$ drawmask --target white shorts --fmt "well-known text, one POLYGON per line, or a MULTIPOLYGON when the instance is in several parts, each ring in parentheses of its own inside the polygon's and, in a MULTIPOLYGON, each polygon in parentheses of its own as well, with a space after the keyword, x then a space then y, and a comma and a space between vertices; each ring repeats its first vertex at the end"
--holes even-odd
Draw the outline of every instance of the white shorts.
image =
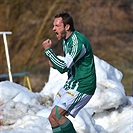
POLYGON ((89 95, 81 93, 75 90, 69 89, 70 90, 66 90, 63 88, 61 89, 60 89, 55 98, 53 105, 53 107, 58 106, 62 108, 68 112, 68 114, 69 114, 74 117, 75 117, 80 110, 81 109, 88 103, 92 96, 93 95, 89 95))

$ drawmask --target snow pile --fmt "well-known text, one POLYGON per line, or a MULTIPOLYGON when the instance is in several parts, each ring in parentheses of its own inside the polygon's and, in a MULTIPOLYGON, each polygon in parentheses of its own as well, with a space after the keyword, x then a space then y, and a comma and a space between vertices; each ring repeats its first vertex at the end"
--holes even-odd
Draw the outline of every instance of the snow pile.
MULTIPOLYGON (((132 112, 133 108, 133 97, 126 96, 125 93, 124 88, 121 82, 122 76, 121 72, 104 61, 95 56, 96 71, 97 79, 97 87, 96 91, 94 95, 90 101, 78 114, 75 119, 70 116, 68 116, 74 125, 77 132, 78 133, 124 133, 128 132, 129 133, 133 131, 133 116, 132 112)), ((67 73, 61 74, 56 70, 51 68, 50 71, 49 80, 46 84, 43 89, 40 93, 34 93, 30 91, 26 88, 18 84, 7 81, 0 82, 0 112, 1 133, 41 133, 43 132, 48 133, 52 133, 51 127, 49 121, 47 119, 50 113, 53 99, 59 89, 65 84, 67 77, 67 73)))

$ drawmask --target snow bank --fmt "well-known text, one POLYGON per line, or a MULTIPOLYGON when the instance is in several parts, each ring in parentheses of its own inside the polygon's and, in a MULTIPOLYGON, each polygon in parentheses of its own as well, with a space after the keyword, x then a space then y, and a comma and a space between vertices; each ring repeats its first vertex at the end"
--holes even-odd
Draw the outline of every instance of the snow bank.
MULTIPOLYGON (((121 72, 104 61, 95 56, 96 71, 97 79, 97 86, 96 91, 94 95, 90 101, 78 114, 75 119, 70 116, 68 116, 72 122, 77 132, 78 133, 124 133, 128 132, 129 133, 133 131, 133 116, 132 112, 133 108, 133 97, 126 96, 125 93, 124 88, 121 82, 122 76, 121 72)), ((1 125, 2 123, 1 129, 1 133, 41 133, 43 132, 48 133, 52 133, 51 127, 49 122, 48 117, 50 113, 53 99, 57 92, 65 83, 67 79, 67 73, 61 74, 56 70, 51 68, 50 71, 49 80, 46 84, 43 89, 40 93, 34 93, 30 91, 26 88, 18 84, 7 81, 0 82, 0 96, 1 100, 0 105, 0 113, 1 111, 0 119, 1 125)))

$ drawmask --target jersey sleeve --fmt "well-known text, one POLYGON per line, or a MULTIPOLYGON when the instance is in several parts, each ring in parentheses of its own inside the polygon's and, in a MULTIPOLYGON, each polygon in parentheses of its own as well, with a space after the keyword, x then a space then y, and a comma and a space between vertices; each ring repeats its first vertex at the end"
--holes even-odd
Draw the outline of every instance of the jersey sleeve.
POLYGON ((57 57, 54 53, 51 48, 44 50, 44 52, 51 62, 54 68, 56 69, 61 73, 67 72, 68 70, 67 66, 65 62, 65 61, 62 60, 57 57))
POLYGON ((72 46, 67 48, 67 52, 64 58, 64 60, 59 59, 54 53, 51 48, 44 50, 44 51, 46 55, 49 59, 54 67, 55 68, 61 73, 67 72, 70 68, 71 69, 74 64, 85 55, 86 51, 86 49, 84 45, 85 44, 83 44, 79 42, 78 41, 77 39, 73 38, 73 43, 70 45, 72 46))

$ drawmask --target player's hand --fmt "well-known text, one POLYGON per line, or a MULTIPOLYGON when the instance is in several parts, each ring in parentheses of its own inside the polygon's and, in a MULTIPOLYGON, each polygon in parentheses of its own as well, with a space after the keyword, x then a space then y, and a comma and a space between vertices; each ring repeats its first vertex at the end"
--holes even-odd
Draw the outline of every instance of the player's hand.
POLYGON ((42 44, 45 50, 49 48, 51 48, 52 44, 52 41, 50 39, 46 39, 48 40, 45 40, 42 44))

